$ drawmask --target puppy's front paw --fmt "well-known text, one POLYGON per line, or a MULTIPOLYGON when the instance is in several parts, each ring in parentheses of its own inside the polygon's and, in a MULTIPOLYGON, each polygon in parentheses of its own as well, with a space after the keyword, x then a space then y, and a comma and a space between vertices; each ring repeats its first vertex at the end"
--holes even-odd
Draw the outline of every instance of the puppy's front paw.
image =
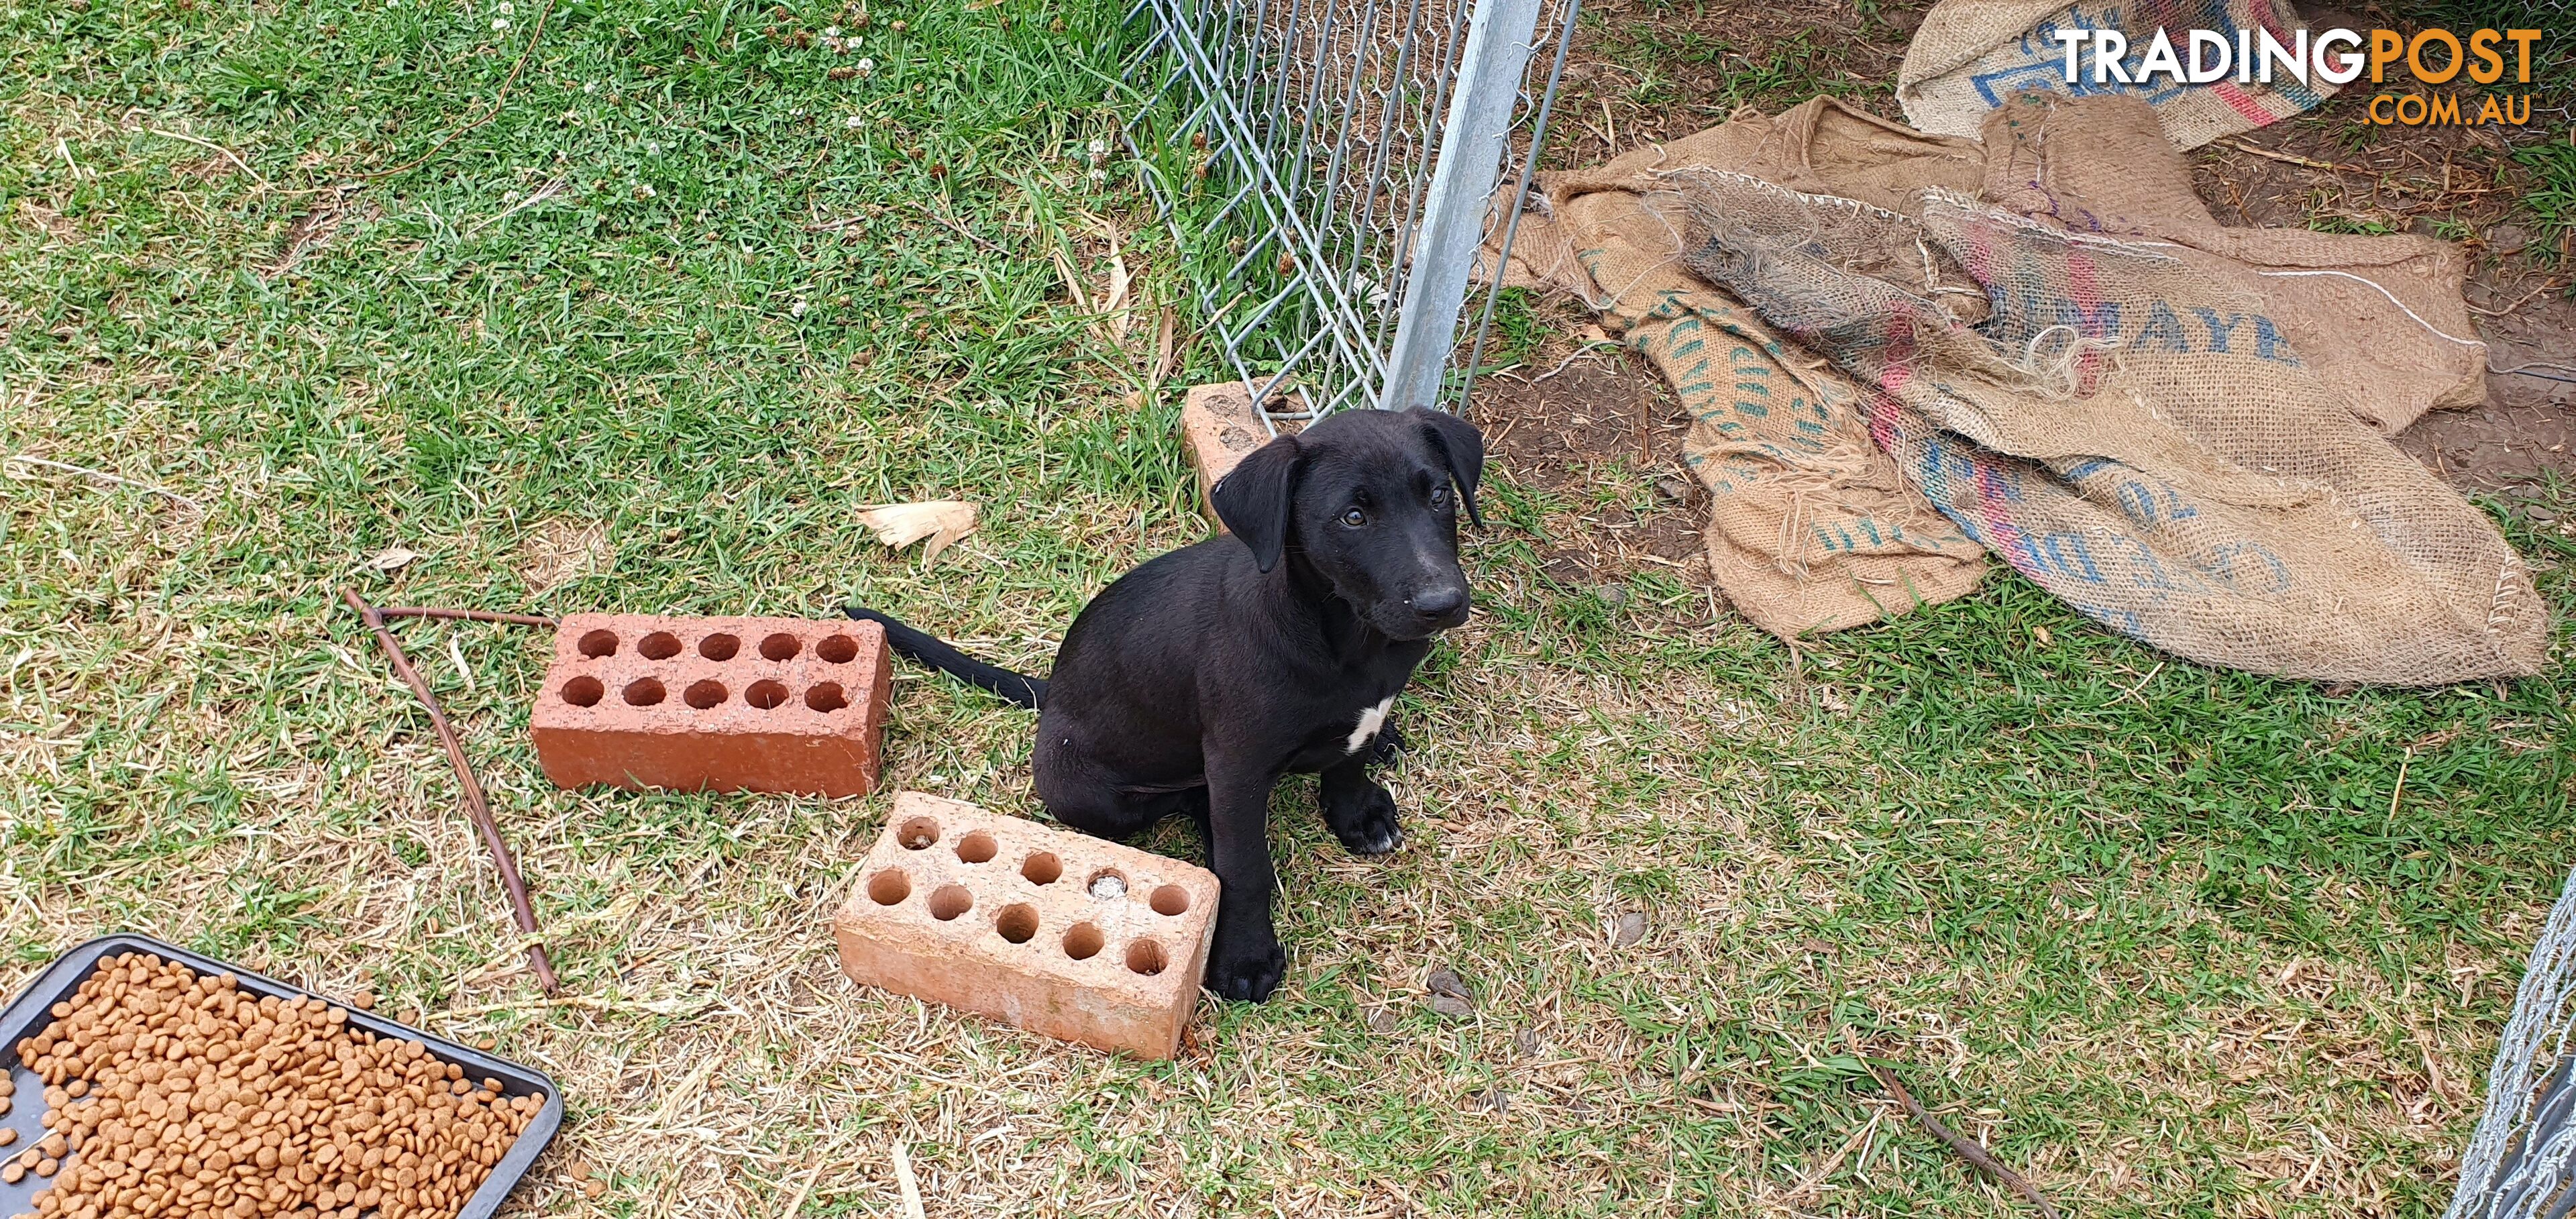
POLYGON ((1381 785, 1370 783, 1364 787, 1325 803, 1322 812, 1327 823, 1348 850, 1361 856, 1380 856, 1400 849, 1404 841, 1397 806, 1391 794, 1381 785))
POLYGON ((1208 968, 1204 985, 1222 999, 1263 1003, 1272 995, 1284 977, 1285 953, 1274 941, 1265 946, 1242 952, 1229 951, 1220 943, 1208 968))
POLYGON ((1407 748, 1407 743, 1400 729, 1391 721, 1382 725, 1368 747, 1368 761, 1372 764, 1384 764, 1392 761, 1407 748))

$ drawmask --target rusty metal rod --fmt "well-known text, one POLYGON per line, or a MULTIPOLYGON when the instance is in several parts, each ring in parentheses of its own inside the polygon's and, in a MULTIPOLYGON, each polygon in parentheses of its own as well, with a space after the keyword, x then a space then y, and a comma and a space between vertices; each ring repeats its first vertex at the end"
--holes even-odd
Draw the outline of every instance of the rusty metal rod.
POLYGON ((1981 1143, 1950 1130, 1913 1097, 1890 1070, 1864 1059, 1864 1063, 1879 1083, 1915 1120, 1969 1164, 1989 1174, 2027 1200, 2047 1219, 2059 1219, 2059 1213, 2032 1183, 1996 1160, 1981 1143))
MULTIPOLYGON (((459 781, 465 810, 482 837, 505 886, 519 930, 527 937, 530 965, 547 997, 559 995, 560 986, 539 936, 539 928, 526 887, 511 852, 496 823, 483 790, 470 767, 459 738, 424 679, 418 673, 386 625, 384 614, 361 598, 353 589, 342 589, 344 600, 363 617, 399 674, 425 706, 459 781)), ((457 610, 419 616, 449 616, 465 613, 457 610)))

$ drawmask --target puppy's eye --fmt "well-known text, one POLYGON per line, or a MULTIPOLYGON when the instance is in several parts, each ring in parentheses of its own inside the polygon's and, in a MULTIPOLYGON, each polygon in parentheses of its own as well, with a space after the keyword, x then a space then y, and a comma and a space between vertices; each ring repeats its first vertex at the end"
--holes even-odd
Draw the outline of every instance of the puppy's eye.
POLYGON ((1429 498, 1430 506, 1436 509, 1443 509, 1447 507, 1450 497, 1449 488, 1444 484, 1435 487, 1431 492, 1429 498))
POLYGON ((1348 527, 1357 528, 1366 526, 1368 517, 1360 508, 1354 507, 1345 511, 1340 518, 1341 523, 1348 527))

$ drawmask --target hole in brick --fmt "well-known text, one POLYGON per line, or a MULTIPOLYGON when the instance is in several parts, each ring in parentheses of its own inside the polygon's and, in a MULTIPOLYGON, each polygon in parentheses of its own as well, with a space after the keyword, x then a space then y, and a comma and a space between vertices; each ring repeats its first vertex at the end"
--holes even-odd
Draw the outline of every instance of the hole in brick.
POLYGON ((737 654, 741 645, 740 637, 727 633, 715 633, 704 638, 698 646, 699 654, 706 659, 720 662, 729 660, 737 654))
POLYGON ((625 703, 637 706, 649 706, 659 704, 666 696, 666 689, 660 681, 649 677, 636 680, 624 687, 622 694, 625 703))
POLYGON ((1114 868, 1104 868, 1092 874, 1086 882, 1086 891, 1096 900, 1113 900, 1125 896, 1128 887, 1127 880, 1123 873, 1114 868))
POLYGON ((792 635, 783 632, 769 635, 762 642, 759 649, 762 656, 771 661, 783 662, 794 658, 802 648, 800 642, 792 635))
POLYGON ((1022 876, 1033 884, 1040 885, 1050 884, 1059 879, 1062 873, 1061 863, 1052 853, 1040 852, 1031 855, 1026 858, 1021 869, 1022 876))
POLYGON ((767 710, 783 705, 789 699, 789 692, 785 686, 777 681, 764 679, 756 682, 746 688, 744 696, 746 703, 758 709, 767 710))
POLYGON ((871 900, 880 905, 891 906, 902 902, 909 894, 911 886, 908 876, 899 869, 889 869, 872 876, 867 883, 867 891, 871 900))
POLYGON ((841 687, 836 683, 825 682, 816 684, 808 690, 805 701, 810 709, 821 714, 841 710, 849 705, 841 687))
POLYGON ((616 652, 619 641, 615 633, 606 629, 596 629, 584 634, 578 642, 578 648, 582 655, 593 659, 611 656, 616 652))
POLYGON ((584 707, 592 707, 602 700, 605 692, 603 684, 595 677, 584 675, 569 679, 562 688, 561 696, 568 704, 584 707))
POLYGON ((1185 888, 1176 884, 1166 884, 1154 889, 1150 899, 1150 906, 1158 915, 1177 916, 1186 912, 1190 905, 1190 896, 1185 888))
POLYGON ((692 684, 684 691, 684 701, 691 707, 702 710, 711 709, 721 704, 726 699, 728 692, 724 685, 712 679, 703 679, 692 684))
POLYGON ((675 635, 664 631, 656 631, 645 636, 638 642, 638 652, 647 659, 662 660, 671 658, 679 654, 682 645, 675 635))
POLYGON ((856 658, 858 647, 852 638, 842 635, 833 635, 819 642, 815 649, 816 655, 826 662, 836 664, 848 663, 856 658))
POLYGON ((1033 906, 1023 903, 1005 907, 996 919, 996 930, 1006 941, 1016 944, 1026 943, 1036 935, 1039 924, 1039 914, 1033 906))
POLYGON ((1131 942, 1126 952, 1126 964, 1133 973, 1150 976, 1158 974, 1167 966, 1167 957, 1161 943, 1150 939, 1141 939, 1131 942))
POLYGON ((927 907, 934 918, 943 921, 954 920, 970 910, 973 904, 973 895, 965 886, 949 883, 932 892, 927 907))
POLYGON ((977 864, 989 861, 997 855, 997 843, 990 834, 977 830, 962 838, 956 849, 957 858, 966 863, 977 864))
POLYGON ((941 834, 941 827, 934 818, 923 816, 910 819, 901 826, 898 832, 898 842, 907 849, 914 850, 925 849, 937 841, 941 834))
POLYGON ((1104 945, 1104 936, 1097 927, 1087 922, 1074 924, 1062 938, 1062 947, 1068 957, 1075 960, 1085 960, 1097 954, 1104 945))

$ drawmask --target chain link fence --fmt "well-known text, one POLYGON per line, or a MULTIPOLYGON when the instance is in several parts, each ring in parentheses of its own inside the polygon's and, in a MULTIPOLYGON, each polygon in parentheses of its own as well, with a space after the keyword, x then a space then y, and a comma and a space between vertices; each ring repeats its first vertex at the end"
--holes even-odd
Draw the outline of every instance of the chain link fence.
POLYGON ((1146 26, 1125 82, 1144 101, 1126 126, 1127 141, 1176 241, 1196 297, 1197 321, 1268 421, 1307 419, 1350 407, 1437 405, 1457 400, 1472 381, 1519 210, 1496 202, 1521 198, 1544 139, 1551 104, 1579 13, 1579 0, 1140 0, 1130 19, 1146 26))

